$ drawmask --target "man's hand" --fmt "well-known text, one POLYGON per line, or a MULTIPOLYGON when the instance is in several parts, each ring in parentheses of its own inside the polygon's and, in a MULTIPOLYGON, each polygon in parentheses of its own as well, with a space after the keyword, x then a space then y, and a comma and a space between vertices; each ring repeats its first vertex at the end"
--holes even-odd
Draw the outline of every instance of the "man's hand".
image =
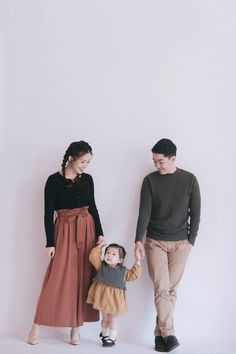
POLYGON ((142 243, 141 241, 137 241, 135 244, 135 254, 139 253, 142 260, 144 258, 145 254, 144 248, 142 243))

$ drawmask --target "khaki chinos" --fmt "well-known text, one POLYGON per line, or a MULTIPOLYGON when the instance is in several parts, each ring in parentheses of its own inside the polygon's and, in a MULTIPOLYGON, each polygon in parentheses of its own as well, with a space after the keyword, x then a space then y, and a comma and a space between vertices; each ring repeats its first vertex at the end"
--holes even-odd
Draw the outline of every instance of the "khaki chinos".
POLYGON ((154 299, 157 313, 156 326, 154 333, 155 336, 161 336, 165 337, 169 335, 174 335, 174 325, 173 316, 177 293, 177 288, 182 277, 188 256, 192 247, 192 246, 187 239, 178 241, 168 241, 156 240, 146 237, 145 248, 149 274, 154 286, 154 299))

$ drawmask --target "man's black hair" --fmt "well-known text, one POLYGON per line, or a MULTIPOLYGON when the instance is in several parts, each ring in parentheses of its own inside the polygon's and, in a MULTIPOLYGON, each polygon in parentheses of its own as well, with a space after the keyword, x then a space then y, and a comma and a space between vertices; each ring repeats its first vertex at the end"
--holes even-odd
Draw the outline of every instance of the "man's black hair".
POLYGON ((152 151, 153 153, 157 153, 162 154, 166 157, 169 157, 176 156, 177 146, 169 139, 164 138, 160 140, 153 146, 152 151))

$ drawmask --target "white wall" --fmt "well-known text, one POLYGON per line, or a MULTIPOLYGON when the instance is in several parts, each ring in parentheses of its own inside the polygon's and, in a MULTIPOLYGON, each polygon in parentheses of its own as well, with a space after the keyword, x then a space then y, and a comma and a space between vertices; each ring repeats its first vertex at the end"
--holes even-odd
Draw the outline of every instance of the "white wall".
MULTIPOLYGON (((181 337, 218 338, 219 342, 234 337, 235 297, 235 189, 235 110, 236 54, 235 31, 236 2, 232 0, 176 1, 131 1, 127 0, 111 1, 10 0, 1 2, 1 54, 0 69, 2 100, 2 171, 1 196, 2 202, 1 253, 0 334, 25 337, 31 323, 47 262, 44 252, 45 239, 43 225, 43 187, 48 175, 58 170, 65 150, 71 141, 85 139, 93 146, 95 157, 88 171, 94 176, 96 199, 107 240, 123 243, 128 251, 127 266, 133 262, 133 243, 137 218, 140 185, 143 177, 153 170, 150 149, 162 137, 170 137, 178 146, 178 166, 196 173, 201 186, 203 207, 200 231, 180 288, 176 311, 177 336, 181 337)), ((152 341, 155 313, 151 286, 145 263, 142 280, 128 285, 129 315, 120 318, 120 336, 134 340, 152 341)), ((98 325, 88 325, 83 328, 84 335, 97 335, 98 325)), ((52 330, 46 327, 43 334, 50 335, 52 330)))

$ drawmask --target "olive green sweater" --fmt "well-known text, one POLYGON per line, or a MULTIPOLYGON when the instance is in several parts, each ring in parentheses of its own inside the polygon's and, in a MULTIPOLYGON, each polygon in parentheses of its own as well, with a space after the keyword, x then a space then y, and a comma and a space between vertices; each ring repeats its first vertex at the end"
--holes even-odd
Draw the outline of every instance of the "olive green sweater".
POLYGON ((200 219, 200 207, 201 203, 199 186, 196 177, 190 172, 177 168, 174 173, 162 175, 157 171, 146 176, 143 181, 140 200, 139 215, 137 224, 136 237, 135 241, 142 241, 146 232, 148 237, 156 240, 175 241, 186 239, 193 245, 198 231, 200 219))

